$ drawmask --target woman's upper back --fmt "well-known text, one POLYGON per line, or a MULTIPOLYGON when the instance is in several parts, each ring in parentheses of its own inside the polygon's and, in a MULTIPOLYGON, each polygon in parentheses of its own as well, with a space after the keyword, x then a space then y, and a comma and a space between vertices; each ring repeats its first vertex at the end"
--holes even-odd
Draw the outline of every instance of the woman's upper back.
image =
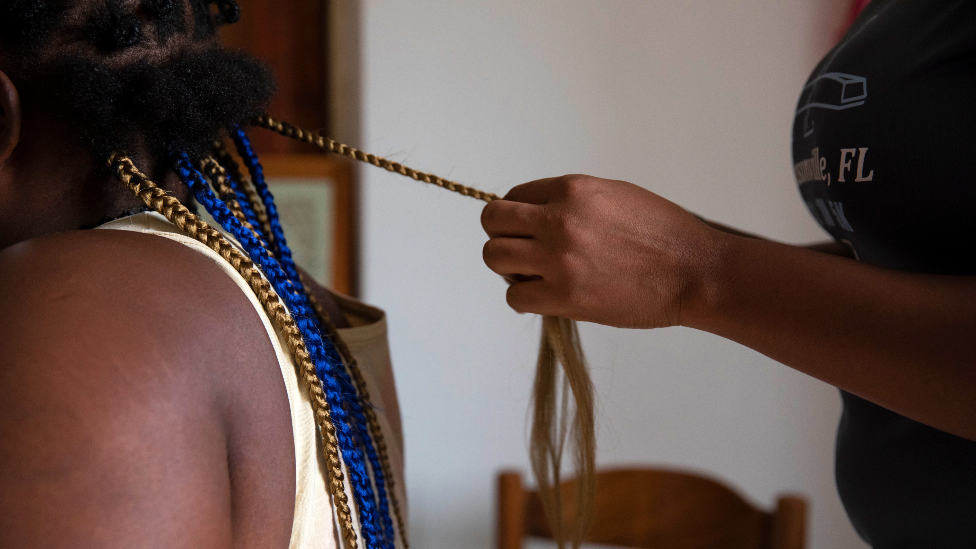
MULTIPOLYGON (((296 524, 296 472, 300 455, 293 429, 295 409, 266 320, 237 283, 214 259, 172 239, 124 231, 84 231, 25 242, 0 253, 0 448, 0 547, 66 546, 287 547, 296 524)), ((295 547, 329 547, 336 541, 333 537, 310 544, 295 547)), ((332 532, 331 507, 318 525, 332 532)), ((397 463, 401 463, 398 432, 392 445, 397 463)), ((315 460, 304 469, 319 470, 315 460)))
POLYGON ((257 398, 259 387, 284 389, 271 344, 262 334, 261 321, 246 298, 211 260, 177 243, 147 235, 108 231, 90 231, 64 234, 16 245, 0 254, 0 421, 0 546, 201 547, 284 546, 290 533, 293 496, 293 468, 280 466, 291 461, 292 451, 287 401, 282 398, 257 398), (244 490, 252 485, 262 497, 248 497, 244 490), (250 521, 256 527, 259 515, 262 528, 241 529, 250 521))

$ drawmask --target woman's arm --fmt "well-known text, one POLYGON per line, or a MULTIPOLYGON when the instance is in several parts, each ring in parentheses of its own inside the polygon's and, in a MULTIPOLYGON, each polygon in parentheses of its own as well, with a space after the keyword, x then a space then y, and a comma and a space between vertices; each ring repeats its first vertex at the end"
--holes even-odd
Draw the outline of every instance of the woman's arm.
POLYGON ((557 315, 621 327, 645 328, 683 325, 705 330, 741 343, 796 369, 931 426, 976 440, 976 281, 976 277, 944 277, 908 274, 871 267, 846 259, 791 246, 716 231, 672 203, 629 183, 579 176, 567 176, 517 186, 505 200, 487 205, 482 222, 491 238, 484 248, 486 264, 501 275, 523 275, 509 287, 508 301, 515 310, 557 315))
POLYGON ((778 361, 915 420, 976 441, 976 277, 954 277, 900 273, 794 247, 721 235, 716 252, 721 258, 704 282, 711 290, 682 319, 685 324, 737 341, 778 361))
MULTIPOLYGON (((806 249, 828 254, 855 259, 852 249, 840 242, 834 241, 825 241, 807 245, 802 247, 806 249)), ((719 231, 729 234, 754 239, 767 240, 760 236, 750 233, 710 220, 701 217, 697 217, 710 227, 719 231)))

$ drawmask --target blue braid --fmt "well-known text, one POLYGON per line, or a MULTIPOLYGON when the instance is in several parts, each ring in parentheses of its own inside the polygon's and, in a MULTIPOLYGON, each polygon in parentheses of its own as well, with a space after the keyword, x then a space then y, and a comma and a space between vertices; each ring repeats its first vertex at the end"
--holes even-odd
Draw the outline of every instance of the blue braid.
MULTIPOLYGON (((303 291, 296 291, 296 283, 289 278, 282 269, 281 265, 240 222, 214 193, 186 154, 182 153, 177 159, 176 170, 183 182, 190 188, 198 202, 203 205, 214 218, 240 242, 251 259, 260 268, 293 315, 315 365, 317 375, 322 381, 325 394, 330 407, 341 452, 349 473, 356 505, 359 512, 362 533, 367 549, 385 549, 388 545, 385 540, 378 537, 374 495, 367 467, 356 447, 359 436, 350 426, 350 422, 357 423, 359 418, 347 416, 347 405, 354 410, 358 407, 351 383, 336 380, 347 375, 338 360, 331 360, 315 319, 314 311, 305 304, 308 300, 303 291), (351 394, 354 398, 345 397, 351 394)), ((330 342, 328 348, 335 352, 330 342)))
POLYGON ((344 405, 355 405, 355 401, 348 400, 344 395, 355 395, 350 383, 341 379, 337 385, 333 375, 336 370, 341 374, 346 373, 340 368, 334 368, 338 357, 328 357, 327 346, 322 339, 310 307, 297 298, 306 296, 299 290, 300 286, 288 278, 282 270, 280 265, 240 223, 214 194, 202 177, 185 158, 181 158, 178 167, 181 176, 195 194, 199 202, 207 208, 218 222, 238 238, 254 261, 260 266, 292 312, 306 342, 320 378, 325 385, 332 409, 341 408, 343 412, 335 417, 344 437, 339 437, 345 460, 349 469, 361 517, 360 521, 363 526, 363 533, 369 547, 376 543, 370 541, 375 535, 375 524, 371 505, 374 500, 368 474, 360 456, 355 448, 358 433, 348 427, 349 419, 357 423, 356 418, 347 417, 344 405))
POLYGON ((251 174, 252 181, 264 205, 271 228, 274 250, 278 258, 280 259, 286 273, 295 280, 299 279, 297 267, 293 259, 292 254, 285 241, 284 233, 273 197, 268 188, 264 175, 262 166, 251 144, 244 131, 239 128, 234 128, 231 132, 239 154, 251 174))
MULTIPOLYGON (((252 181, 265 206, 277 256, 289 277, 296 281, 300 280, 297 267, 287 243, 274 200, 264 177, 263 168, 245 132, 239 128, 235 128, 232 133, 238 152, 252 176, 252 181)), ((362 434, 361 440, 374 474, 374 479, 379 497, 379 504, 384 534, 392 549, 395 537, 382 466, 369 435, 367 421, 359 399, 352 399, 351 411, 356 421, 357 427, 362 434)), ((353 388, 347 372, 342 371, 343 385, 353 388)), ((307 298, 303 292, 301 297, 307 298)), ((309 301, 306 306, 311 306, 309 301)))
POLYGON ((262 238, 268 240, 268 235, 264 234, 264 229, 259 221, 247 195, 243 190, 242 183, 238 182, 228 173, 226 177, 228 184, 234 192, 237 201, 247 221, 262 238))

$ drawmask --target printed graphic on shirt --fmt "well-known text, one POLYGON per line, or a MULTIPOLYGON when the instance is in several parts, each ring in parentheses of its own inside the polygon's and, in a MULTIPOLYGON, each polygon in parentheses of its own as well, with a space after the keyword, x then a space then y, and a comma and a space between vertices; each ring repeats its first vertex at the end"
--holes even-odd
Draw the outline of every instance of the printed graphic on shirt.
POLYGON ((819 148, 814 148, 811 152, 811 157, 796 163, 794 166, 794 172, 798 185, 813 181, 826 181, 826 185, 830 185, 830 174, 825 172, 827 165, 827 159, 819 156, 819 148))
MULTIPOLYGON (((870 182, 874 180, 874 170, 870 169, 865 175, 865 163, 869 148, 864 146, 857 148, 842 148, 839 152, 840 160, 836 180, 838 182, 848 182, 850 175, 854 175, 854 182, 870 182), (856 165, 856 170, 852 167, 856 165)), ((794 164, 794 174, 799 186, 814 181, 824 182, 828 187, 832 183, 832 177, 829 171, 827 158, 820 156, 820 147, 812 149, 810 157, 794 164)))
POLYGON ((857 169, 855 182, 867 182, 873 180, 874 172, 872 169, 869 174, 865 176, 863 172, 865 159, 869 148, 847 148, 841 149, 840 166, 837 182, 846 182, 845 176, 851 167, 851 161, 856 155, 857 159, 857 169), (850 154, 850 160, 847 158, 850 154))
POLYGON ((868 95, 867 88, 867 79, 863 77, 839 72, 830 72, 818 76, 810 81, 802 90, 795 116, 804 115, 803 124, 803 137, 808 137, 814 133, 814 124, 810 117, 810 112, 815 109, 844 110, 864 105, 868 95))
POLYGON ((823 226, 827 228, 839 228, 845 231, 853 233, 854 229, 845 216, 843 204, 837 201, 831 201, 818 198, 806 202, 808 209, 816 220, 823 226))

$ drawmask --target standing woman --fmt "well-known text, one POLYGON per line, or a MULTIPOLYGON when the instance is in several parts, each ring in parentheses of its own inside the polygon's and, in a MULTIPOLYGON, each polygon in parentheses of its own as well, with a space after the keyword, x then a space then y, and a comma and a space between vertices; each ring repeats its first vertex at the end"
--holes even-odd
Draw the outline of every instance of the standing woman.
POLYGON ((517 310, 631 328, 689 326, 729 338, 841 389, 844 406, 836 446, 836 481, 843 503, 858 533, 876 549, 976 547, 976 162, 976 2, 965 0, 874 0, 814 71, 801 93, 793 125, 794 170, 802 199, 834 242, 805 249, 767 241, 699 220, 671 202, 632 184, 583 176, 568 176, 525 183, 485 209, 482 222, 490 238, 483 251, 488 267, 509 279, 508 303, 517 310))
POLYGON ((234 0, 0 0, 0 547, 7 549, 90 547, 111 548, 392 548, 405 546, 401 435, 383 312, 305 282, 291 258, 257 160, 241 127, 264 111, 274 91, 274 78, 260 62, 218 45, 216 28, 236 21, 240 10, 234 0), (251 175, 250 183, 232 169, 222 177, 212 158, 215 140, 235 141, 251 175), (236 240, 204 227, 189 210, 196 199, 236 240), (213 169, 209 182, 196 168, 203 163, 213 169))

